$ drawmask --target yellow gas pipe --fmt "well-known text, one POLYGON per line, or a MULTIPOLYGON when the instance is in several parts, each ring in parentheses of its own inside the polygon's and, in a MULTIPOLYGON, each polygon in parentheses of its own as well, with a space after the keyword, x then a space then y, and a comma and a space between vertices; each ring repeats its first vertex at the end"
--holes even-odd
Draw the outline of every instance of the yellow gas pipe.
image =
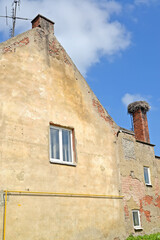
POLYGON ((5 202, 4 217, 4 221, 3 236, 3 240, 5 240, 6 232, 6 218, 7 198, 7 194, 25 194, 29 195, 27 194, 34 195, 50 195, 54 196, 71 197, 79 197, 96 198, 102 198, 121 199, 123 198, 123 196, 111 195, 105 195, 89 194, 84 194, 68 193, 64 193, 48 192, 44 192, 28 191, 22 191, 8 190, 4 190, 5 196, 5 202))
POLYGON ((17 194, 15 193, 24 194, 28 194, 32 195, 30 194, 37 195, 49 195, 58 196, 79 197, 83 197, 98 198, 111 198, 122 199, 123 197, 124 196, 110 195, 106 195, 90 194, 83 194, 79 193, 81 194, 73 193, 65 193, 49 192, 43 192, 29 191, 9 190, 4 190, 5 194, 7 191, 8 195, 9 193, 12 194, 10 193, 17 194))
POLYGON ((6 230, 6 213, 7 199, 7 190, 3 192, 5 192, 5 199, 4 212, 4 222, 3 235, 3 240, 5 240, 6 230))

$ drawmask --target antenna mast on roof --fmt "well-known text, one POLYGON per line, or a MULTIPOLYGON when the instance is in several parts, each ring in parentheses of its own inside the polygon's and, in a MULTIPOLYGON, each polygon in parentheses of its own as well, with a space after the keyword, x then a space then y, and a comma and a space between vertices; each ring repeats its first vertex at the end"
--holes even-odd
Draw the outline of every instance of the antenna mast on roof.
POLYGON ((17 4, 20 5, 20 0, 19 1, 15 0, 14 1, 12 4, 12 15, 13 25, 11 35, 11 37, 14 37, 15 34, 15 30, 16 18, 17 4))
POLYGON ((32 19, 18 17, 16 16, 17 10, 17 6, 21 7, 20 6, 20 0, 14 0, 12 4, 12 16, 8 16, 7 13, 7 6, 6 9, 6 16, 0 16, 1 17, 5 17, 6 19, 6 23, 8 26, 8 18, 11 18, 13 23, 12 28, 10 30, 11 37, 14 37, 15 35, 15 31, 16 19, 23 20, 30 20, 32 19))

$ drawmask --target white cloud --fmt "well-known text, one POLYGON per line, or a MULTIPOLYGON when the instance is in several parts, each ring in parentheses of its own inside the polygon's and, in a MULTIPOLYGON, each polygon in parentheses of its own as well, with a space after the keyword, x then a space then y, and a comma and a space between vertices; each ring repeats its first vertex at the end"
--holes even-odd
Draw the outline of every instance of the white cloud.
POLYGON ((122 103, 126 106, 127 106, 131 103, 137 101, 146 101, 146 98, 145 98, 139 94, 132 94, 126 93, 122 98, 122 103))
MULTIPOLYGON (((74 62, 83 74, 86 74, 87 70, 95 63, 99 62, 102 56, 112 56, 126 49, 131 43, 131 35, 119 21, 112 21, 112 15, 121 13, 122 7, 117 1, 91 0, 42 0, 21 0, 21 7, 20 11, 17 11, 17 16, 27 17, 32 19, 39 13, 49 18, 55 22, 55 34, 59 40, 71 57, 74 62)), ((25 31, 31 28, 30 24, 29 22, 17 20, 16 27, 17 33, 25 31)), ((4 15, 5 6, 11 7, 11 0, 0 0, 0 15, 4 15)), ((6 34, 5 19, 0 19, 1 23, 3 20, 5 24, 0 24, 0 31, 6 34)))
POLYGON ((118 2, 114 1, 107 1, 103 2, 100 2, 100 5, 101 7, 106 9, 108 13, 109 12, 110 14, 114 13, 118 14, 122 11, 122 7, 118 2))

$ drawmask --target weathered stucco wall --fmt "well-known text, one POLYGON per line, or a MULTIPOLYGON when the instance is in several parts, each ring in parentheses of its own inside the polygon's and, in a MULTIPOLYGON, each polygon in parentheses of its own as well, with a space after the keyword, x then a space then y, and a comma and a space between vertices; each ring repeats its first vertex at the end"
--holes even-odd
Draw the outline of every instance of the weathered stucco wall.
MULTIPOLYGON (((62 47, 53 35, 46 35, 42 29, 36 28, 0 44, 0 83, 1 87, 0 98, 0 190, 17 190, 93 194, 119 195, 119 183, 117 163, 116 136, 118 128, 106 111, 101 105, 62 47), (71 166, 51 164, 49 160, 49 122, 65 126, 73 127, 75 131, 75 141, 77 157, 77 167, 71 166)), ((6 240, 17 239, 29 240, 27 239, 41 240, 54 239, 58 240, 113 239, 117 237, 122 240, 125 234, 123 208, 121 199, 111 199, 71 198, 44 196, 12 196, 8 197, 7 206, 6 240)), ((1 199, 0 214, 0 232, 3 232, 3 202, 1 199)))
POLYGON ((155 158, 154 152, 154 148, 152 145, 139 142, 135 140, 135 136, 130 133, 121 132, 118 136, 119 148, 120 165, 121 189, 121 194, 124 195, 124 212, 125 218, 126 230, 128 234, 132 233, 136 235, 142 234, 148 234, 160 231, 160 197, 159 186, 160 182, 159 175, 159 160, 155 158), (134 230, 133 224, 132 213, 131 211, 135 209, 140 211, 140 215, 142 230, 134 230), (143 167, 145 166, 149 167, 150 171, 151 181, 152 186, 146 186, 144 178, 144 174, 143 167))

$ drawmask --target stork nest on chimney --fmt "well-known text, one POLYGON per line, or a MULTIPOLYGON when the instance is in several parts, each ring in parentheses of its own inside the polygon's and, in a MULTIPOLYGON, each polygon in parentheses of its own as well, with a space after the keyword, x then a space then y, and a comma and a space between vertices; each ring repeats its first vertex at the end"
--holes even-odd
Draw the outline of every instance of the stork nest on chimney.
POLYGON ((133 113, 140 109, 145 112, 149 111, 150 107, 148 103, 145 101, 138 101, 134 102, 128 105, 128 113, 132 114, 133 113))

